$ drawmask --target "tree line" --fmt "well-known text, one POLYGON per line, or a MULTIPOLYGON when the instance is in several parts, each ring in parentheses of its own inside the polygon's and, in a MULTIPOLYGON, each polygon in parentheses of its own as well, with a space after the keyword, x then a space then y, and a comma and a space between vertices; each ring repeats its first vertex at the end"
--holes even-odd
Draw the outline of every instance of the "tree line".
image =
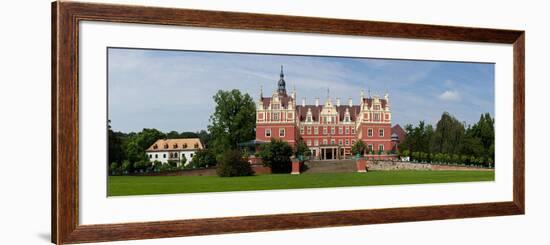
MULTIPOLYGON (((239 143, 255 140, 256 120, 256 108, 252 97, 247 94, 242 94, 238 89, 228 91, 218 91, 213 97, 215 109, 210 118, 207 130, 202 130, 198 132, 179 132, 173 131, 165 133, 155 129, 144 129, 140 132, 123 133, 113 131, 109 125, 109 167, 111 174, 125 174, 139 172, 177 170, 183 168, 201 168, 215 166, 218 176, 241 176, 254 174, 247 160, 250 153, 239 147, 239 143), (182 159, 182 163, 169 162, 169 164, 162 164, 158 162, 151 163, 145 151, 150 146, 159 139, 171 139, 173 138, 199 138, 205 147, 195 152, 192 159, 182 159)), ((301 139, 294 148, 286 142, 274 139, 270 142, 261 145, 258 154, 262 159, 265 166, 269 166, 274 173, 289 173, 291 169, 290 158, 293 154, 307 157, 310 152, 306 144, 301 139)))
POLYGON ((490 166, 494 166, 494 120, 489 113, 482 114, 478 122, 473 125, 467 125, 445 111, 437 123, 435 128, 431 125, 421 121, 415 126, 409 124, 404 127, 407 134, 406 140, 399 145, 399 155, 410 157, 411 161, 434 163, 449 163, 490 166))

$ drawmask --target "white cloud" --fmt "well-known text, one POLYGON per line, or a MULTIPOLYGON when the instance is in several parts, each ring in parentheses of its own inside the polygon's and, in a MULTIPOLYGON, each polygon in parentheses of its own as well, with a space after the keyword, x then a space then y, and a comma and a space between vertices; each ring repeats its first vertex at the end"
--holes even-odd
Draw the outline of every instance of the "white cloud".
POLYGON ((448 90, 439 95, 439 99, 446 101, 460 101, 461 98, 459 93, 456 91, 452 91, 448 90))

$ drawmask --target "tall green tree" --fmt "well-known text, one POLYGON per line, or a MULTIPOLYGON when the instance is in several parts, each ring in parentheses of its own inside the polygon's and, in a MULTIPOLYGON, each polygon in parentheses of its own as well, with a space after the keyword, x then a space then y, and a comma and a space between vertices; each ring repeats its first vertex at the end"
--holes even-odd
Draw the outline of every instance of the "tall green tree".
POLYGON ((254 139, 255 137, 255 115, 256 111, 254 102, 250 95, 246 94, 242 94, 239 90, 235 89, 229 91, 218 91, 213 97, 216 105, 214 113, 211 115, 210 119, 211 125, 207 126, 212 136, 211 145, 217 155, 228 149, 236 149, 238 144, 238 143, 254 139))
POLYGON ((464 124, 458 121, 457 119, 446 112, 444 112, 441 118, 438 122, 434 133, 433 142, 433 147, 436 152, 441 152, 453 154, 458 154, 461 147, 462 140, 465 132, 464 124))
MULTIPOLYGON (((124 148, 124 143, 125 137, 126 137, 124 133, 118 132, 113 131, 111 125, 110 126, 111 121, 109 119, 108 124, 108 163, 117 163, 112 168, 117 168, 121 165, 123 160, 126 159, 126 154, 124 148)), ((112 167, 110 165, 109 168, 111 168, 112 167)))

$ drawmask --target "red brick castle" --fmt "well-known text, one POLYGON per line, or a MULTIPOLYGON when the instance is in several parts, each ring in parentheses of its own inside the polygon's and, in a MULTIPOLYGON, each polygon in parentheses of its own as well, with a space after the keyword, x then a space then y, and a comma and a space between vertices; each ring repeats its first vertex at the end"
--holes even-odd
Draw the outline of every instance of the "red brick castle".
POLYGON ((389 157, 388 153, 395 148, 396 143, 395 134, 392 142, 391 113, 388 93, 383 98, 366 96, 362 90, 358 105, 354 105, 350 96, 347 104, 341 104, 339 97, 333 102, 328 92, 325 104, 319 104, 319 98, 315 98, 315 104, 307 105, 304 97, 299 105, 296 101, 296 93, 295 88, 288 96, 282 66, 278 83, 278 89, 269 97, 263 97, 263 90, 257 102, 256 123, 256 141, 261 142, 276 138, 281 139, 294 146, 300 138, 306 143, 310 150, 314 159, 324 160, 350 158, 352 145, 358 140, 362 140, 367 147, 367 153, 374 152, 378 155, 382 154, 389 157))

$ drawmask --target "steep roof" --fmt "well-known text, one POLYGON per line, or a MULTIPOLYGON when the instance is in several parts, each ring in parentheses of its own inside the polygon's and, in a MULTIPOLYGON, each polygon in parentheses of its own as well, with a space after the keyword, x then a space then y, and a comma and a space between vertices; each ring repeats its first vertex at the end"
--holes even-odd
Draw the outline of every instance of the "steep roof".
MULTIPOLYGON (((364 98, 363 101, 367 104, 369 108, 372 107, 372 104, 374 100, 374 98, 364 98)), ((387 103, 386 99, 379 99, 381 104, 381 106, 384 110, 386 107, 387 103)))
MULTIPOLYGON (((289 102, 292 98, 289 96, 285 95, 281 97, 281 105, 285 108, 287 108, 289 102)), ((270 103, 272 99, 271 97, 262 97, 261 100, 262 100, 263 108, 266 109, 268 108, 270 103)))
POLYGON ((392 134, 396 134, 400 141, 403 141, 407 136, 407 134, 403 128, 398 124, 397 124, 393 126, 391 130, 392 134))
MULTIPOLYGON (((323 108, 322 104, 318 106, 313 105, 309 105, 301 106, 303 105, 299 105, 295 107, 300 121, 305 121, 306 119, 308 109, 311 109, 312 115, 312 119, 315 121, 319 121, 319 115, 323 108)), ((349 105, 342 105, 340 106, 335 106, 339 119, 339 121, 343 121, 345 114, 346 109, 349 109, 350 117, 350 121, 355 121, 360 111, 360 106, 358 105, 354 105, 350 107, 349 105)))
POLYGON ((184 138, 182 139, 160 139, 158 140, 154 143, 146 150, 148 152, 153 151, 157 151, 180 150, 194 150, 203 149, 203 146, 199 138, 184 138))

